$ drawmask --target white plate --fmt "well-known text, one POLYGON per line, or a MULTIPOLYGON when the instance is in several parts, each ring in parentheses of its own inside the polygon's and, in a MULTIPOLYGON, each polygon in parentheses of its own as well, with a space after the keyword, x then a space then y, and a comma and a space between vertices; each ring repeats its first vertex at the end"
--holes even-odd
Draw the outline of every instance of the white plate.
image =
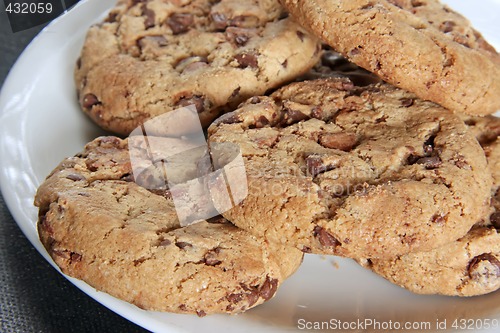
MULTIPOLYGON (((476 323, 487 325, 486 317, 499 324, 500 318, 500 292, 484 296, 467 299, 435 296, 418 296, 395 286, 366 270, 349 260, 308 255, 299 271, 283 285, 274 299, 264 305, 237 316, 214 315, 200 319, 194 316, 144 311, 96 290, 78 280, 68 278, 80 289, 110 309, 147 329, 157 332, 211 332, 226 331, 251 332, 270 331, 277 332, 301 329, 312 322, 329 322, 333 331, 336 321, 359 323, 371 320, 381 326, 365 326, 366 331, 387 331, 388 325, 429 323, 432 331, 438 331, 437 322, 444 323, 451 330, 454 320, 483 320, 476 323)), ((78 109, 72 77, 73 67, 89 25, 102 19, 106 10, 113 5, 114 0, 87 0, 79 3, 74 9, 45 28, 25 51, 12 69, 0 95, 0 181, 2 193, 15 219, 29 240, 48 261, 52 262, 39 241, 35 227, 37 211, 33 205, 33 196, 38 185, 60 160, 81 150, 84 144, 101 133, 78 109)), ((469 17, 490 42, 500 50, 500 0, 471 1, 467 0, 448 0, 449 4, 469 17)), ((492 328, 483 332, 499 332, 492 328)))

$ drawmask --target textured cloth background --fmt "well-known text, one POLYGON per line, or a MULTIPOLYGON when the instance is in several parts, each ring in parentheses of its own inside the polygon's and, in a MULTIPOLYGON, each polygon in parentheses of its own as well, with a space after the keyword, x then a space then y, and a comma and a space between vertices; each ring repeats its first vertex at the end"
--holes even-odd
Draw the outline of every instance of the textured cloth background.
MULTIPOLYGON (((143 329, 117 315, 93 300, 71 284, 47 263, 39 253, 34 249, 15 223, 6 206, 2 196, 0 196, 0 333, 17 332, 65 333, 94 332, 98 333, 115 332, 125 333, 132 332, 148 332, 143 329)), ((38 27, 12 34, 2 3, 0 5, 0 86, 2 86, 10 68, 24 48, 39 31, 43 27, 38 27)))

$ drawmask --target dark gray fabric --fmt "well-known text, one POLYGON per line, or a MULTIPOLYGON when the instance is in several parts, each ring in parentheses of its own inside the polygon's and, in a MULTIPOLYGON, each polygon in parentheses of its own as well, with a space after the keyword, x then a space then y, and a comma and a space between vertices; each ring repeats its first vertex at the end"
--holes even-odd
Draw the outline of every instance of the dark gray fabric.
MULTIPOLYGON (((99 304, 71 284, 49 265, 37 251, 33 248, 15 223, 6 206, 2 196, 0 196, 0 332, 39 332, 43 333, 92 332, 148 332, 143 329, 117 315, 99 304)), ((9 70, 23 49, 42 27, 38 27, 13 34, 10 29, 6 13, 0 4, 0 86, 2 85, 9 70)))

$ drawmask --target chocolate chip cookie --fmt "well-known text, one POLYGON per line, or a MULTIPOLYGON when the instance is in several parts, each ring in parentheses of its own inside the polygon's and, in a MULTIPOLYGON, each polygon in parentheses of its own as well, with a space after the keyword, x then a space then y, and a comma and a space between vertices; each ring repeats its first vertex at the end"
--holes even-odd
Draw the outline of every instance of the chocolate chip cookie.
POLYGON ((467 19, 436 0, 355 0, 351 1, 331 0, 283 0, 281 1, 298 21, 351 61, 381 77, 385 81, 413 92, 422 99, 434 101, 452 110, 478 115, 492 114, 500 109, 500 56, 471 25, 467 19))
POLYGON ((468 296, 481 295, 500 289, 500 196, 500 147, 499 130, 496 134, 497 138, 491 139, 494 134, 493 128, 499 128, 500 119, 491 117, 487 118, 467 118, 468 124, 476 134, 479 140, 483 145, 488 161, 490 169, 494 174, 494 182, 492 192, 491 209, 482 214, 478 218, 478 224, 464 237, 456 241, 428 252, 418 252, 409 254, 389 260, 358 260, 363 266, 367 267, 392 282, 416 293, 425 294, 439 294, 461 296, 468 296))
POLYGON ((415 293, 422 294, 440 294, 452 296, 472 296, 485 294, 498 290, 500 286, 500 235, 497 229, 490 227, 478 227, 474 228, 464 237, 452 243, 428 252, 415 252, 389 261, 377 260, 370 260, 362 262, 362 264, 390 281, 415 293))
MULTIPOLYGON (((127 135, 140 124, 149 119, 182 106, 194 105, 198 112, 202 125, 206 126, 220 113, 252 96, 261 94, 309 70, 318 59, 320 46, 318 40, 289 18, 277 0, 253 1, 242 2, 231 0, 214 1, 204 0, 150 0, 146 1, 120 0, 103 23, 90 27, 75 72, 75 79, 81 107, 99 126, 116 133, 127 135)), ((161 127, 155 129, 162 134, 161 127)))
POLYGON ((349 257, 388 258, 419 250, 429 250, 464 236, 477 221, 477 216, 489 205, 491 180, 483 150, 458 116, 436 104, 418 99, 415 95, 387 84, 380 84, 357 87, 350 80, 336 78, 293 83, 275 92, 269 97, 253 97, 237 110, 222 116, 209 127, 209 143, 232 142, 240 146, 247 170, 248 196, 242 203, 223 215, 236 225, 270 240, 292 245, 306 252, 341 255, 349 257))
MULTIPOLYGON (((88 144, 83 152, 72 158, 67 158, 55 169, 38 190, 35 201, 39 209, 38 229, 41 241, 55 262, 64 273, 84 281, 97 289, 134 304, 143 309, 181 313, 195 313, 201 316, 214 313, 235 313, 244 311, 272 298, 280 284, 299 267, 303 252, 277 244, 270 243, 232 225, 220 217, 182 227, 179 225, 170 190, 149 190, 134 183, 127 141, 112 137, 101 137, 88 144)), ((140 158, 138 150, 133 158, 140 158)))

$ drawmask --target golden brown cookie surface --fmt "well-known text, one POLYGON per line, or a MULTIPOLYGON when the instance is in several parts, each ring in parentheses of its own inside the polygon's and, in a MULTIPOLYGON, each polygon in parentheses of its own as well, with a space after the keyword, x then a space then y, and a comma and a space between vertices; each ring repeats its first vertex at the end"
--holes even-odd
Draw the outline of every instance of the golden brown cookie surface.
POLYGON ((433 103, 420 100, 414 95, 386 84, 357 87, 345 79, 325 79, 290 84, 268 97, 253 97, 234 112, 222 116, 209 127, 209 142, 230 142, 240 145, 248 175, 249 195, 242 203, 224 214, 234 224, 257 235, 295 246, 307 252, 342 255, 355 258, 362 253, 370 255, 364 257, 388 258, 418 250, 428 250, 464 236, 489 203, 492 176, 484 171, 487 167, 484 151, 459 117, 433 103))
POLYGON ((249 97, 260 94, 307 71, 317 61, 319 42, 292 20, 288 18, 277 0, 247 1, 222 0, 216 3, 208 0, 185 1, 153 0, 143 1, 121 0, 111 11, 107 19, 101 24, 91 27, 87 35, 75 73, 75 80, 82 109, 100 126, 116 133, 126 135, 144 121, 177 108, 193 104, 198 112, 204 127, 228 106, 234 106, 249 97))
POLYGON ((434 101, 451 110, 478 115, 492 114, 500 109, 500 60, 500 56, 471 25, 469 21, 437 0, 355 0, 351 1, 333 0, 283 0, 281 1, 298 21, 351 61, 381 77, 385 81, 414 93, 423 99, 434 101))
POLYGON ((130 159, 126 140, 110 137, 101 137, 88 144, 81 154, 64 160, 39 188, 35 203, 41 209, 38 227, 40 239, 53 259, 65 274, 81 279, 97 289, 134 304, 143 309, 181 313, 195 313, 201 316, 214 313, 238 313, 260 304, 272 298, 280 284, 297 269, 302 260, 302 253, 298 250, 267 242, 231 225, 221 217, 183 227, 179 225, 171 193, 167 191, 149 191, 132 181, 130 159))

